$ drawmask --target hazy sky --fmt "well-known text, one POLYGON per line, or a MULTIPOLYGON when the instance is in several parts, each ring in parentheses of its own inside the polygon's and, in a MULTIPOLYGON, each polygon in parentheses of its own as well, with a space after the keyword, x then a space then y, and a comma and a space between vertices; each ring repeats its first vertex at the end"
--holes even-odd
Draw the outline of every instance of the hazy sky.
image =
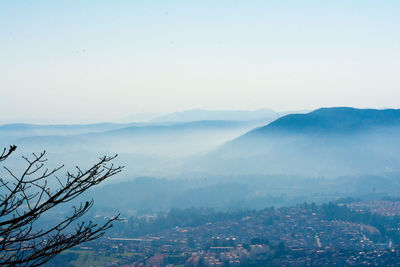
POLYGON ((196 108, 213 109, 247 109, 270 108, 277 110, 311 109, 324 106, 384 107, 400 107, 400 1, 337 0, 333 1, 251 1, 205 1, 133 1, 106 0, 108 1, 1 0, 0 5, 0 122, 26 121, 45 122, 83 122, 108 121, 122 118, 138 112, 170 112, 196 108))

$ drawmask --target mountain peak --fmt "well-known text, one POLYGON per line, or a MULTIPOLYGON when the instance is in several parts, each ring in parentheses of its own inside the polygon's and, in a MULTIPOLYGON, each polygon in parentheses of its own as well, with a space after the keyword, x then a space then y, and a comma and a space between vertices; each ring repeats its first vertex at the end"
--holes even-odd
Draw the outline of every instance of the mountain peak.
POLYGON ((253 131, 255 133, 261 133, 281 131, 285 132, 296 133, 307 132, 311 131, 315 133, 322 132, 337 133, 370 129, 379 126, 400 126, 400 109, 386 109, 382 110, 372 109, 359 109, 348 107, 335 107, 333 108, 321 108, 306 114, 291 114, 284 116, 265 126, 253 131))

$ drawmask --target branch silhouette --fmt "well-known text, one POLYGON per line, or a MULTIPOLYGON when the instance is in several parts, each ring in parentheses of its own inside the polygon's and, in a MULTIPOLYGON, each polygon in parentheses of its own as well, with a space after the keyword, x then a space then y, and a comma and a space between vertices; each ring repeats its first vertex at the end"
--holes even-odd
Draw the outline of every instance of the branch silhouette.
MULTIPOLYGON (((101 158, 89 169, 83 170, 77 166, 75 172, 67 172, 62 180, 56 175, 65 165, 50 169, 45 167, 47 159, 45 158, 46 152, 38 154, 33 153, 31 157, 22 157, 28 166, 18 175, 7 167, 3 166, 8 177, 6 178, 0 177, 0 266, 38 266, 48 261, 62 251, 82 243, 99 238, 112 226, 112 222, 118 220, 119 214, 100 225, 91 221, 87 222, 83 221, 77 222, 81 217, 88 212, 93 205, 93 200, 81 202, 78 206, 73 206, 71 215, 66 216, 47 228, 39 227, 38 219, 47 212, 57 206, 71 201, 93 186, 122 171, 123 166, 115 166, 112 162, 117 155, 109 157, 105 156, 101 158), (49 186, 50 179, 56 179, 58 186, 49 186)), ((0 162, 4 161, 16 150, 17 146, 13 145, 4 149, 0 155, 0 162)))

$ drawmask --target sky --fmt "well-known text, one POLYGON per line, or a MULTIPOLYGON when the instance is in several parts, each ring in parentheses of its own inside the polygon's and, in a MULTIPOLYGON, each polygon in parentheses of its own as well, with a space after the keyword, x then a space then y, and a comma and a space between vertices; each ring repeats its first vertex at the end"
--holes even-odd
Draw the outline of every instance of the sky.
POLYGON ((311 109, 334 106, 350 106, 362 108, 400 108, 400 1, 341 0, 327 1, 245 0, 194 1, 148 0, 144 1, 32 0, 1 0, 0 5, 0 123, 23 122, 48 123, 82 123, 106 121, 117 121, 137 113, 165 113, 199 108, 214 110, 250 110, 269 108, 277 111, 311 109))

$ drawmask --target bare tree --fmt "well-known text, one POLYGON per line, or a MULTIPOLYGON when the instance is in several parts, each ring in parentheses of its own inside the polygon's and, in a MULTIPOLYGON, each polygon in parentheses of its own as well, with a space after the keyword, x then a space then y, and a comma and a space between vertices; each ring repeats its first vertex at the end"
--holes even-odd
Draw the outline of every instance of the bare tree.
MULTIPOLYGON (((60 218, 57 222, 47 227, 41 225, 38 219, 48 211, 58 205, 71 201, 93 186, 98 184, 107 178, 120 172, 123 167, 116 167, 110 162, 117 156, 109 157, 103 157, 90 168, 86 170, 76 167, 75 173, 67 172, 63 178, 55 176, 63 166, 52 169, 45 168, 45 152, 38 155, 34 153, 31 158, 23 157, 28 166, 18 175, 6 167, 4 173, 10 177, 4 178, 0 177, 0 266, 38 266, 48 261, 62 251, 75 246, 81 243, 99 238, 112 226, 112 222, 118 219, 119 214, 100 225, 92 222, 76 221, 89 211, 93 204, 93 200, 82 202, 71 210, 71 215, 60 218), (49 185, 49 179, 55 179, 58 185, 56 188, 49 185)), ((0 162, 4 161, 16 150, 16 146, 11 145, 9 149, 4 149, 0 156, 0 162)))

